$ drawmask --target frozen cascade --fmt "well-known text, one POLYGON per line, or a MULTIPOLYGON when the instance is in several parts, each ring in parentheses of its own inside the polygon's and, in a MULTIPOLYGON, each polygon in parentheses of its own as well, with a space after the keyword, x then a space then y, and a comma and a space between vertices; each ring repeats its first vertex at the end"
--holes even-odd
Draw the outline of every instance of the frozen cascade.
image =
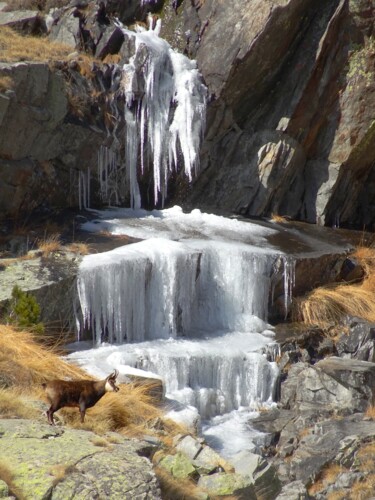
POLYGON ((143 173, 147 166, 152 164, 155 205, 162 197, 162 204, 167 194, 167 184, 170 173, 183 165, 185 174, 190 181, 198 166, 198 153, 205 123, 206 105, 206 88, 203 84, 195 62, 183 55, 174 51, 165 40, 159 38, 160 19, 152 30, 135 32, 123 29, 125 36, 135 44, 135 53, 122 68, 118 89, 110 103, 113 115, 116 119, 113 135, 113 144, 108 153, 101 153, 99 157, 99 176, 102 199, 110 203, 115 203, 124 198, 124 186, 128 189, 132 208, 139 208, 141 204, 137 175, 139 164, 143 173), (120 119, 125 119, 125 152, 118 151, 119 140, 116 136, 120 119), (117 169, 113 170, 113 159, 116 155, 117 169), (108 183, 113 186, 109 194, 108 183), (113 188, 117 181, 117 187, 115 194, 113 188), (118 176, 116 170, 120 172, 118 176))
POLYGON ((197 332, 236 331, 252 331, 255 317, 266 320, 272 271, 277 255, 256 254, 251 247, 238 243, 191 240, 179 242, 155 238, 116 249, 101 256, 99 266, 97 255, 87 256, 81 265, 78 280, 78 292, 83 316, 84 328, 92 330, 97 344, 107 340, 112 343, 135 342, 160 338, 176 338, 184 335, 197 336, 197 332))
MULTIPOLYGON (((100 376, 115 366, 124 376, 130 368, 155 373, 164 380, 168 397, 188 407, 195 407, 203 420, 227 415, 242 408, 257 409, 260 405, 271 404, 278 373, 276 364, 268 361, 262 352, 273 342, 273 333, 265 322, 273 274, 281 267, 288 269, 285 256, 271 248, 263 249, 265 236, 274 231, 254 225, 201 213, 197 211, 185 215, 176 207, 162 212, 162 217, 150 217, 139 211, 140 218, 122 220, 115 219, 112 227, 88 222, 86 228, 129 234, 147 239, 98 255, 87 255, 81 263, 78 280, 78 291, 82 314, 80 331, 92 331, 97 348, 92 355, 91 366, 100 366, 102 371, 92 373, 100 376)), ((87 368, 84 352, 76 352, 72 357, 87 368)))

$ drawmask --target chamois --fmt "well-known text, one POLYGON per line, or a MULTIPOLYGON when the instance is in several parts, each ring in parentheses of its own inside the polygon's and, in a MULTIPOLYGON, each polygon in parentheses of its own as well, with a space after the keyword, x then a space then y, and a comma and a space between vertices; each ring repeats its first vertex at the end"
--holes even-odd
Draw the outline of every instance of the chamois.
POLYGON ((81 418, 83 424, 85 415, 86 409, 93 406, 103 397, 106 392, 116 392, 120 390, 116 384, 116 380, 119 372, 116 370, 103 380, 99 381, 85 380, 63 381, 65 380, 54 380, 42 384, 47 398, 51 405, 47 413, 48 421, 50 425, 55 425, 53 415, 56 411, 63 407, 79 407, 81 418))

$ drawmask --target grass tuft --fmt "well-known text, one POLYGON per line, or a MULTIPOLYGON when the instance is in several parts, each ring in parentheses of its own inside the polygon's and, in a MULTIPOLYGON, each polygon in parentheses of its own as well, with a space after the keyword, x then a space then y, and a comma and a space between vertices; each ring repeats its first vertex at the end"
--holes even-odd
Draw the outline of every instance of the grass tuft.
MULTIPOLYGON (((77 379, 93 379, 81 369, 64 361, 55 349, 41 344, 42 335, 37 337, 26 331, 19 331, 9 326, 0 325, 0 387, 4 387, 0 394, 0 411, 3 411, 3 415, 30 416, 40 415, 40 409, 30 413, 32 406, 24 395, 25 393, 31 398, 44 400, 44 392, 41 387, 41 383, 54 379, 72 380, 77 379)), ((101 435, 111 431, 117 431, 129 436, 156 435, 167 445, 171 445, 174 436, 187 430, 163 417, 163 410, 157 405, 152 393, 155 385, 151 382, 140 384, 120 384, 120 392, 107 394, 92 408, 88 409, 84 424, 80 424, 80 415, 77 408, 64 408, 58 411, 56 415, 63 418, 64 423, 76 428, 87 429, 101 435)))
POLYGON ((371 248, 359 247, 352 256, 357 260, 364 270, 365 274, 363 281, 357 284, 333 284, 317 288, 309 293, 305 296, 294 300, 292 306, 292 317, 293 321, 299 321, 311 325, 316 325, 324 328, 329 325, 342 322, 343 318, 348 315, 361 317, 371 322, 375 322, 375 249, 371 248))
POLYGON ((4 76, 0 76, 0 93, 4 92, 7 90, 11 90, 13 87, 14 83, 11 77, 3 75, 4 76))
POLYGON ((29 36, 23 36, 17 33, 8 27, 2 26, 0 29, 0 60, 3 62, 37 61, 50 62, 64 60, 72 51, 72 47, 54 42, 51 42, 44 38, 29 36))
POLYGON ((41 240, 38 240, 37 243, 39 251, 41 251, 43 256, 47 257, 52 253, 56 252, 62 249, 62 244, 61 239, 59 234, 53 234, 41 240))
POLYGON ((14 483, 14 475, 8 465, 3 462, 0 462, 0 480, 4 481, 8 486, 9 489, 12 496, 16 497, 17 500, 24 500, 27 498, 26 497, 20 489, 14 483))

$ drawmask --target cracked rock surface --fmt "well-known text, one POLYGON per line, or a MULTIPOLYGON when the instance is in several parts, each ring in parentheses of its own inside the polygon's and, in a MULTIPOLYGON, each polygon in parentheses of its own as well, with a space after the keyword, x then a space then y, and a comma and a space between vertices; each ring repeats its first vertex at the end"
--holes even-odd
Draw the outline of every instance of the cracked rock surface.
POLYGON ((0 461, 6 464, 14 475, 14 482, 27 499, 64 499, 68 498, 142 500, 151 499, 156 500, 160 498, 160 490, 150 462, 139 454, 144 446, 141 441, 130 440, 116 434, 116 443, 109 442, 104 447, 101 439, 100 446, 96 444, 97 436, 92 432, 80 430, 55 427, 33 421, 20 419, 1 419, 0 424, 0 461))

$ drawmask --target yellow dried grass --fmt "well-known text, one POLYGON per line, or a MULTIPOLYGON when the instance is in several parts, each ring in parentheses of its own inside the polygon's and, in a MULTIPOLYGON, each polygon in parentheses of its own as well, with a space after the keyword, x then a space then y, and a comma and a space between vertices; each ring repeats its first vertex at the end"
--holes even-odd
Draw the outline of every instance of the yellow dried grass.
POLYGON ((38 240, 37 243, 39 251, 41 251, 43 256, 47 257, 52 253, 56 252, 62 249, 62 245, 61 238, 59 234, 55 233, 48 236, 41 240, 38 240))
POLYGON ((375 251, 373 248, 359 247, 353 256, 360 264, 364 270, 365 274, 363 281, 357 284, 333 284, 317 288, 303 297, 295 299, 292 306, 292 320, 311 325, 317 325, 324 328, 329 325, 338 323, 347 315, 358 316, 371 322, 375 322, 375 251))
POLYGON ((4 481, 7 484, 11 494, 15 496, 18 500, 24 500, 27 498, 26 497, 21 490, 21 489, 14 484, 14 475, 8 465, 3 462, 0 462, 0 480, 4 481))
POLYGON ((26 331, 19 331, 7 325, 0 325, 0 350, 2 357, 13 363, 17 372, 20 366, 29 373, 30 384, 39 384, 53 378, 77 379, 90 378, 84 371, 77 367, 69 364, 59 357, 54 349, 43 346, 37 341, 35 335, 26 331))
POLYGON ((61 44, 55 42, 51 42, 44 38, 28 36, 22 36, 11 29, 11 28, 2 26, 4 27, 0 27, 0 60, 4 62, 35 61, 52 61, 63 60, 72 52, 72 48, 69 46, 61 44))

